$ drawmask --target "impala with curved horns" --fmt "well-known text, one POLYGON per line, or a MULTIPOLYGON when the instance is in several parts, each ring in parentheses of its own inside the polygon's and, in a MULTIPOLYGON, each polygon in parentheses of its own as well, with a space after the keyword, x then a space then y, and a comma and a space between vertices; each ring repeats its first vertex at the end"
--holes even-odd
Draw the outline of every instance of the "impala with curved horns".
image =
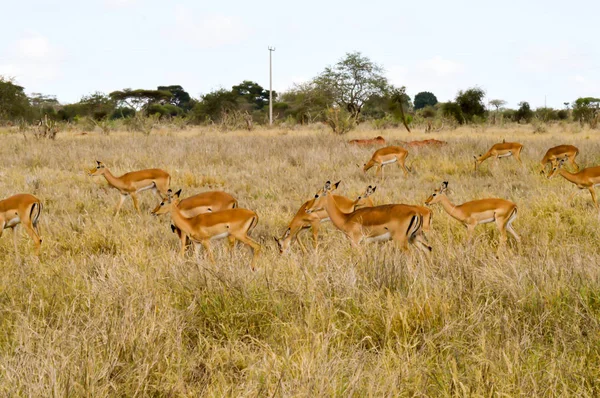
POLYGON ((340 181, 332 185, 328 180, 322 189, 317 192, 313 204, 305 210, 308 214, 322 209, 326 211, 335 227, 345 234, 353 247, 357 247, 362 242, 385 241, 392 240, 403 250, 408 249, 408 243, 413 244, 428 254, 433 249, 424 242, 422 234, 423 217, 412 207, 398 204, 394 204, 363 208, 348 214, 341 211, 331 192, 338 188, 340 181))
POLYGON ((504 157, 508 157, 513 156, 522 166, 522 162, 520 158, 520 154, 523 148, 523 145, 519 143, 509 142, 498 143, 493 145, 484 155, 474 156, 475 160, 475 170, 476 172, 479 165, 488 158, 493 157, 497 160, 504 157))
POLYGON ((42 204, 39 199, 32 195, 28 194, 18 194, 0 201, 0 237, 4 229, 11 228, 13 233, 13 237, 15 252, 18 259, 19 255, 17 244, 17 228, 21 223, 34 242, 36 255, 39 255, 40 248, 42 240, 40 237, 38 225, 40 216, 42 209, 42 204))
MULTIPOLYGON (((321 210, 308 214, 305 209, 312 205, 315 199, 311 199, 303 204, 289 224, 288 227, 281 238, 274 237, 280 253, 282 254, 288 251, 292 243, 296 241, 298 242, 303 252, 306 253, 307 251, 298 234, 304 229, 312 228, 313 242, 313 247, 316 249, 318 245, 318 234, 320 223, 330 221, 330 219, 325 210, 321 210)), ((364 193, 359 195, 357 199, 353 201, 346 197, 338 195, 334 195, 334 199, 340 208, 344 213, 350 213, 360 208, 367 207, 373 207, 373 202, 370 196, 376 191, 376 187, 369 185, 364 193)))
POLYGON ((517 215, 517 208, 516 204, 507 200, 494 198, 477 200, 466 202, 460 205, 454 205, 449 199, 446 194, 448 183, 447 181, 442 183, 440 188, 436 189, 432 195, 425 201, 426 205, 430 205, 440 203, 445 211, 452 217, 460 222, 467 227, 469 243, 471 242, 476 225, 495 222, 500 233, 500 242, 499 249, 504 245, 507 239, 506 231, 508 231, 518 243, 521 240, 511 225, 517 215))
POLYGON ((179 207, 181 189, 174 194, 169 189, 167 196, 153 212, 154 215, 170 213, 174 225, 181 230, 181 248, 180 255, 184 257, 186 236, 194 243, 197 258, 199 253, 198 248, 200 244, 204 247, 211 262, 215 261, 210 245, 210 240, 228 238, 233 251, 237 239, 254 249, 251 267, 254 271, 256 259, 261 249, 260 244, 248 236, 258 223, 258 217, 256 213, 247 209, 236 208, 214 212, 202 213, 190 218, 185 217, 179 207))
MULTIPOLYGON (((550 173, 547 178, 550 179, 557 174, 560 175, 568 181, 576 185, 581 190, 587 188, 591 195, 593 203, 596 209, 600 210, 597 202, 597 198, 595 190, 595 186, 600 185, 600 166, 586 168, 576 173, 571 173, 562 168, 565 162, 565 158, 559 160, 550 173)), ((576 191, 569 197, 568 202, 570 202, 579 191, 576 191)))
POLYGON ((370 160, 364 165, 363 170, 366 173, 371 168, 375 166, 376 168, 376 175, 382 174, 381 175, 383 179, 383 166, 388 164, 397 163, 399 167, 403 169, 405 177, 410 171, 405 164, 406 159, 409 154, 407 150, 399 146, 389 146, 380 149, 374 152, 370 160))
POLYGON ((109 185, 119 190, 120 194, 120 199, 117 205, 114 216, 117 216, 127 196, 131 196, 136 211, 140 213, 137 194, 146 190, 152 189, 161 201, 167 193, 170 183, 170 176, 166 171, 159 169, 149 169, 130 172, 116 178, 105 165, 101 161, 96 161, 97 166, 87 172, 91 176, 104 176, 109 185))
POLYGON ((560 146, 553 147, 548 150, 541 161, 541 166, 540 173, 545 175, 545 170, 548 163, 550 163, 550 169, 554 168, 559 160, 563 159, 568 161, 574 168, 576 172, 579 171, 579 166, 576 162, 575 159, 579 153, 579 149, 572 145, 558 145, 560 146))

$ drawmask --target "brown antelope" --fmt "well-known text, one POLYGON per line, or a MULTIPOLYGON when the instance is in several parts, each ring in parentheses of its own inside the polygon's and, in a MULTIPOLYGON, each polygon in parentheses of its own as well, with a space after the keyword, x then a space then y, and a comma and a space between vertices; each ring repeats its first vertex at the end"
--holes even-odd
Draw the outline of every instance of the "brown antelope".
POLYGON ((370 160, 364 165, 363 170, 365 173, 374 166, 376 166, 376 175, 379 175, 385 165, 397 162, 399 167, 403 169, 405 176, 407 176, 410 170, 405 165, 405 161, 408 155, 408 151, 400 146, 389 146, 380 149, 374 152, 370 160))
POLYGON ((120 199, 117 205, 115 216, 117 216, 127 196, 131 196, 135 209, 140 213, 137 194, 143 191, 151 189, 162 201, 169 188, 170 182, 170 176, 166 171, 159 169, 149 169, 131 172, 125 174, 120 177, 115 177, 102 162, 96 160, 97 166, 87 172, 91 176, 98 176, 103 175, 109 184, 111 186, 119 190, 120 194, 120 199))
POLYGON ((479 165, 488 158, 493 157, 497 160, 504 157, 514 156, 517 161, 522 165, 522 162, 520 158, 520 154, 522 150, 523 145, 519 143, 508 143, 503 141, 502 143, 498 143, 493 145, 484 155, 474 156, 475 160, 475 172, 478 166, 479 165))
POLYGON ((17 228, 19 224, 22 224, 34 242, 36 255, 39 255, 40 248, 42 240, 40 237, 38 226, 39 219, 42 209, 42 205, 39 199, 29 194, 18 194, 0 201, 0 237, 4 229, 11 228, 13 233, 13 237, 15 252, 18 259, 19 253, 17 247, 17 228))
MULTIPOLYGON (((587 168, 575 173, 571 173, 562 168, 566 159, 564 158, 558 161, 549 174, 547 178, 550 179, 557 174, 561 175, 564 178, 577 186, 580 190, 587 188, 591 195, 593 203, 597 210, 600 210, 597 202, 597 198, 595 190, 595 186, 600 185, 600 166, 587 168)), ((568 200, 569 203, 579 191, 575 191, 568 200)))
MULTIPOLYGON (((237 200, 232 196, 222 191, 212 191, 210 192, 204 192, 184 199, 180 201, 178 206, 184 217, 190 218, 202 213, 213 212, 230 209, 237 208, 238 204, 237 200)), ((171 230, 181 238, 181 231, 173 225, 171 225, 171 230)), ((189 242, 190 240, 186 241, 186 246, 189 242)), ((157 207, 154 211, 158 210, 157 207)))
POLYGON ((428 253, 432 250, 423 240, 422 231, 423 218, 415 209, 410 206, 395 204, 362 208, 348 214, 341 211, 331 192, 338 188, 339 182, 333 185, 328 181, 321 190, 316 193, 314 203, 305 210, 309 214, 322 209, 326 211, 335 227, 342 231, 349 239, 352 246, 357 247, 361 242, 384 241, 392 240, 403 250, 408 249, 408 243, 414 244, 420 249, 428 253))
MULTIPOLYGON (((281 238, 274 237, 281 254, 286 253, 293 242, 297 241, 305 254, 307 251, 298 234, 304 229, 312 228, 313 242, 313 247, 316 249, 318 245, 318 234, 320 223, 330 220, 325 210, 321 210, 308 214, 305 209, 311 206, 315 199, 311 199, 302 205, 288 226, 284 234, 281 238)), ((363 194, 359 195, 355 201, 343 196, 333 195, 338 207, 345 213, 350 213, 360 208, 373 206, 373 202, 370 196, 375 192, 376 187, 369 186, 363 194)))
POLYGON ((515 203, 502 199, 486 199, 476 200, 457 205, 452 204, 446 194, 448 182, 443 182, 440 188, 436 189, 432 195, 427 198, 424 204, 429 205, 440 203, 445 211, 452 217, 459 221, 467 227, 469 243, 471 242, 475 228, 480 224, 495 222, 500 233, 500 244, 499 248, 504 245, 507 239, 506 230, 519 242, 520 238, 514 230, 512 224, 517 215, 517 207, 515 203))
POLYGON ((355 139, 348 141, 349 144, 354 145, 362 146, 379 145, 385 145, 386 142, 383 136, 378 136, 372 139, 355 139))
POLYGON ((576 172, 579 171, 579 167, 575 160, 575 159, 579 153, 579 151, 577 147, 570 145, 559 145, 548 150, 541 161, 541 166, 540 173, 545 174, 546 165, 550 162, 551 170, 556 165, 558 161, 562 159, 569 160, 570 163, 574 168, 576 172))
POLYGON ((251 267, 254 271, 256 259, 261 249, 261 245, 248 236, 258 222, 258 217, 256 213, 250 210, 238 208, 229 209, 215 212, 202 213, 190 218, 185 217, 179 207, 181 189, 174 194, 169 189, 167 196, 152 213, 156 215, 170 213, 172 221, 181 232, 181 248, 180 255, 184 257, 186 236, 195 244, 196 256, 199 256, 198 247, 200 243, 205 249, 211 262, 215 262, 209 241, 228 237, 232 251, 237 239, 254 249, 251 267))

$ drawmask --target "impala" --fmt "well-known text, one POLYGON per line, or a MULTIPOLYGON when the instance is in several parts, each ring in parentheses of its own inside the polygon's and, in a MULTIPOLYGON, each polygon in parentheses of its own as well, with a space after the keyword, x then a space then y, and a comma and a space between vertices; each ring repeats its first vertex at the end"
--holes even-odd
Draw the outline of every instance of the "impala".
POLYGON ((478 166, 479 165, 488 158, 493 157, 497 160, 504 157, 514 156, 517 161, 522 165, 522 162, 520 158, 520 154, 522 150, 523 145, 519 143, 508 143, 503 141, 502 143, 498 143, 493 145, 484 155, 474 156, 475 160, 475 172, 478 166))
MULTIPOLYGON (((580 189, 588 189, 592 197, 593 203, 596 209, 600 210, 597 202, 597 198, 595 190, 595 186, 600 184, 600 166, 586 168, 576 173, 571 173, 564 169, 562 167, 565 161, 564 157, 563 159, 559 160, 550 173, 547 178, 551 179, 554 175, 559 174, 564 178, 574 184, 580 189)), ((578 191, 575 191, 569 198, 568 202, 572 202, 571 201, 578 191)))
POLYGON ((338 188, 339 182, 333 185, 328 181, 321 190, 316 193, 314 203, 305 210, 309 214, 322 209, 326 211, 335 227, 345 233, 353 247, 358 247, 360 242, 384 241, 393 240, 403 250, 408 249, 408 243, 414 244, 420 249, 428 253, 432 250, 423 240, 422 231, 423 218, 415 209, 410 206, 396 204, 362 208, 348 214, 341 211, 331 192, 338 188))
MULTIPOLYGON (((180 201, 178 206, 184 217, 190 218, 202 213, 213 212, 230 209, 237 208, 238 204, 237 200, 232 196, 222 191, 212 191, 210 192, 204 192, 184 199, 180 201)), ((173 232, 176 233, 181 239, 181 231, 173 225, 171 227, 173 232)), ((153 211, 154 212, 158 211, 158 207, 153 211)), ((188 241, 186 241, 187 246, 188 241)))
POLYGON ((170 176, 166 171, 159 169, 149 169, 131 172, 125 174, 120 177, 115 177, 105 165, 101 161, 96 161, 97 166, 87 172, 91 176, 98 176, 103 175, 109 184, 111 186, 119 190, 120 194, 120 199, 117 205, 115 216, 117 216, 127 196, 131 196, 135 209, 140 213, 137 194, 140 192, 151 189, 162 201, 169 188, 170 180, 170 176))
MULTIPOLYGON (((325 210, 321 210, 308 214, 305 210, 313 204, 314 200, 313 198, 302 205, 288 226, 284 234, 281 238, 274 237, 280 252, 282 254, 289 250, 290 245, 296 240, 305 254, 307 251, 298 234, 304 229, 312 228, 313 242, 313 247, 316 249, 318 245, 318 234, 320 223, 330 220, 325 210)), ((375 191, 376 187, 369 186, 364 193, 359 196, 355 201, 343 196, 335 195, 333 196, 340 209, 345 213, 350 213, 357 209, 365 207, 372 207, 373 203, 370 197, 375 191)))
POLYGON ((476 225, 495 222, 500 233, 500 244, 499 248, 504 245, 507 239, 506 230, 519 242, 520 238, 514 230, 512 224, 517 215, 517 207, 515 203, 502 199, 484 199, 467 202, 460 205, 456 205, 452 204, 446 194, 448 182, 443 182, 440 188, 435 190, 433 194, 425 201, 426 205, 430 205, 440 203, 445 211, 452 217, 459 221, 467 227, 469 243, 471 241, 476 225))
POLYGON ((579 171, 579 167, 575 160, 579 152, 578 148, 574 146, 570 145, 559 145, 548 150, 541 161, 541 166, 540 173, 545 175, 545 169, 547 164, 550 163, 551 169, 554 168, 559 160, 563 159, 568 160, 573 167, 574 167, 575 171, 579 171))
POLYGON ((249 235, 259 221, 256 213, 250 210, 238 208, 229 209, 216 212, 202 213, 190 218, 185 217, 179 207, 181 189, 174 194, 169 189, 167 196, 153 212, 154 216, 170 212, 171 218, 174 224, 181 232, 181 248, 180 255, 184 257, 186 236, 195 244, 196 256, 198 256, 198 248, 200 244, 204 247, 209 257, 210 261, 214 263, 214 258, 209 241, 228 237, 232 250, 237 239, 254 249, 251 267, 254 271, 256 259, 261 248, 260 244, 253 240, 249 235))
POLYGON ((399 167, 403 169, 405 176, 407 176, 410 170, 405 166, 405 161, 408 155, 408 151, 400 146, 389 146, 380 149, 374 152, 370 160, 364 165, 363 170, 365 173, 374 166, 376 166, 376 175, 379 175, 385 165, 397 162, 399 167))
POLYGON ((42 210, 42 205, 39 199, 29 194, 18 194, 0 201, 0 237, 4 229, 11 228, 13 233, 13 237, 15 252, 18 259, 19 255, 17 248, 17 228, 19 224, 22 224, 34 242, 36 255, 39 255, 40 248, 42 240, 41 240, 38 227, 39 218, 42 210))
POLYGON ((349 144, 354 145, 362 146, 379 145, 385 145, 386 142, 383 136, 378 136, 372 139, 355 139, 348 141, 349 144))

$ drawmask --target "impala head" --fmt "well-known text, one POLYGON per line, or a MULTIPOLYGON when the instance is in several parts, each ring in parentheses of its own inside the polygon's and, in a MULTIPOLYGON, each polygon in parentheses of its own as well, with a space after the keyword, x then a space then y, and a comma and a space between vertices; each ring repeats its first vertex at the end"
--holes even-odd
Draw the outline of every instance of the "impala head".
POLYGON ((281 238, 273 237, 278 246, 278 247, 280 254, 283 254, 288 251, 292 241, 291 236, 291 230, 289 227, 281 238))
POLYGON ((548 179, 550 179, 555 176, 558 172, 558 171, 563 165, 566 160, 566 158, 563 158, 559 160, 552 165, 552 169, 550 172, 547 176, 548 179))
POLYGON ((325 203, 326 197, 329 193, 337 189, 341 181, 336 182, 338 183, 333 184, 329 181, 327 181, 322 189, 321 189, 315 194, 313 203, 306 208, 306 213, 310 214, 311 213, 316 211, 321 210, 325 207, 325 203))
POLYGON ((179 204, 179 200, 181 192, 181 189, 177 191, 174 195, 170 188, 167 192, 167 197, 162 200, 160 204, 150 213, 156 216, 167 213, 171 210, 172 206, 176 206, 179 204))
POLYGON ((434 204, 439 202, 442 196, 445 196, 447 190, 448 184, 447 180, 441 184, 440 188, 435 189, 433 194, 432 194, 426 199, 425 204, 428 205, 434 204))
POLYGON ((370 185, 369 185, 364 193, 360 195, 357 197, 357 201, 364 199, 370 196, 375 192, 377 187, 376 186, 374 187, 370 185))
POLYGON ((96 176, 103 175, 106 169, 106 167, 102 162, 98 161, 96 161, 96 167, 93 168, 88 170, 88 174, 91 176, 96 176))

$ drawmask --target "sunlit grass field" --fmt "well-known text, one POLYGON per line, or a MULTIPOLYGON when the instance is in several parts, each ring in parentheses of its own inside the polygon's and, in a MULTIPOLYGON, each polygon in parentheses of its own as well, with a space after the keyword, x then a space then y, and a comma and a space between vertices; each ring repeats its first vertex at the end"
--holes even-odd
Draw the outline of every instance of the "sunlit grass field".
MULTIPOLYGON (((565 124, 536 135, 531 126, 447 130, 430 134, 392 130, 377 131, 364 128, 342 137, 333 136, 323 127, 223 133, 209 130, 163 131, 146 136, 126 133, 76 135, 63 133, 54 141, 37 141, 9 132, 0 135, 0 198, 24 191, 38 196, 45 205, 41 218, 42 254, 39 260, 33 254, 33 244, 23 231, 18 245, 22 261, 18 264, 8 230, 0 240, 0 396, 253 396, 551 396, 555 395, 596 396, 600 395, 600 223, 588 192, 583 190, 571 204, 565 201, 576 187, 559 176, 549 181, 538 174, 539 162, 549 147, 570 143, 581 149, 577 162, 583 167, 600 165, 600 132, 565 124), (346 238, 329 223, 322 226, 319 249, 305 255, 296 244, 288 255, 279 255, 272 237, 281 236, 298 207, 329 180, 342 181, 338 193, 354 198, 370 184, 376 185, 375 204, 400 203, 421 204, 443 180, 449 181, 449 198, 456 204, 479 198, 500 197, 516 202, 520 211, 513 226, 523 239, 519 247, 509 238, 508 248, 497 257, 498 232, 493 224, 478 227, 472 247, 466 244, 466 229, 436 206, 429 240, 434 252, 429 260, 414 248, 403 254, 390 243, 371 244, 354 251, 346 238), (129 198, 116 220, 112 216, 119 194, 101 177, 88 177, 83 170, 102 160, 115 175, 146 168, 163 168, 172 175, 172 189, 182 189, 183 197, 210 190, 224 190, 238 198, 240 206, 256 211, 260 219, 252 236, 264 246, 255 273, 250 270, 251 251, 240 243, 231 258, 225 241, 213 245, 217 262, 178 257, 179 239, 171 232, 169 216, 156 218, 148 213, 158 202, 150 191, 140 194, 142 214, 137 215, 129 198), (390 142, 435 138, 449 142, 445 147, 411 149, 407 162, 413 172, 407 179, 396 165, 386 166, 384 181, 359 169, 375 149, 347 146, 350 138, 370 138, 381 134, 390 142), (503 139, 524 143, 522 168, 511 158, 485 162, 475 174, 472 159, 503 139)), ((311 249, 309 233, 302 232, 302 238, 311 249)))

